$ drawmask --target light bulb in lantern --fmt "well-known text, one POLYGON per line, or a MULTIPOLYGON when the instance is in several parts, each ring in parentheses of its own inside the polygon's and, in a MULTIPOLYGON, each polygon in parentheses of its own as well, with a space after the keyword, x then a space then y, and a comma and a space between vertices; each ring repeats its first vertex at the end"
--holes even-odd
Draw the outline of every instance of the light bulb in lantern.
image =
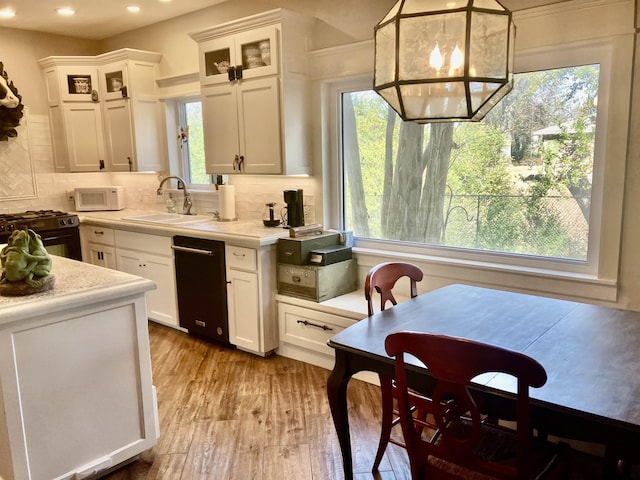
POLYGON ((452 76, 457 73, 458 70, 462 67, 464 60, 463 55, 457 44, 452 53, 451 58, 449 75, 452 76))
POLYGON ((438 71, 442 68, 443 60, 438 44, 437 42, 436 45, 430 55, 429 64, 430 66, 438 71))

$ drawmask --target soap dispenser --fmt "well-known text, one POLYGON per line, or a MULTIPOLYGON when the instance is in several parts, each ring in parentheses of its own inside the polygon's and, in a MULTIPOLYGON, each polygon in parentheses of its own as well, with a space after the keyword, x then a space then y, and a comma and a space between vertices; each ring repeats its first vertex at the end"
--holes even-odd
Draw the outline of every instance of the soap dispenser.
POLYGON ((276 227, 280 225, 280 219, 276 217, 275 206, 276 208, 276 202, 270 202, 265 204, 265 207, 263 213, 263 222, 264 226, 269 227, 276 227))

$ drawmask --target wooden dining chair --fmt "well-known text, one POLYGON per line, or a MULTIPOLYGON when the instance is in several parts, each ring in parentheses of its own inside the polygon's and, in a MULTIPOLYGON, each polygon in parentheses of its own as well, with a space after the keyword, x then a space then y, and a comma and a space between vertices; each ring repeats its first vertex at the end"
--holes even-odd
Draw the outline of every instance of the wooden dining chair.
POLYGON ((410 463, 413 480, 424 479, 540 479, 569 478, 568 445, 552 443, 533 437, 530 422, 529 388, 543 386, 547 379, 545 370, 537 361, 523 354, 498 347, 469 340, 430 333, 396 332, 387 337, 385 343, 386 352, 395 358, 395 385, 394 394, 398 402, 402 428, 410 463), (510 429, 494 423, 485 422, 471 393, 470 382, 475 376, 488 372, 504 372, 517 379, 516 428, 510 429), (435 382, 435 388, 430 396, 417 396, 407 385, 407 360, 404 354, 410 354, 422 362, 435 382), (410 410, 414 405, 430 414, 436 426, 427 436, 417 430, 424 422, 414 416, 410 410), (412 397, 409 404, 409 391, 412 397))
POLYGON ((417 283, 423 279, 423 273, 421 269, 414 264, 403 262, 383 262, 371 268, 366 277, 364 290, 368 308, 368 316, 374 315, 373 298, 373 294, 374 290, 380 294, 380 310, 384 311, 388 301, 397 306, 397 301, 393 295, 392 290, 399 279, 406 277, 410 280, 410 294, 412 299, 417 296, 417 283))
MULTIPOLYGON (((399 279, 406 278, 409 282, 409 291, 411 298, 417 297, 417 283, 423 279, 423 271, 414 264, 403 262, 385 262, 375 266, 367 273, 364 290, 367 303, 369 316, 374 315, 374 291, 380 295, 380 311, 384 310, 389 302, 393 305, 398 304, 392 292, 399 279)), ((404 448, 404 443, 391 437, 392 428, 400 423, 397 410, 393 405, 393 382, 392 378, 379 374, 382 398, 382 425, 379 445, 373 465, 372 472, 377 471, 389 441, 404 448)))

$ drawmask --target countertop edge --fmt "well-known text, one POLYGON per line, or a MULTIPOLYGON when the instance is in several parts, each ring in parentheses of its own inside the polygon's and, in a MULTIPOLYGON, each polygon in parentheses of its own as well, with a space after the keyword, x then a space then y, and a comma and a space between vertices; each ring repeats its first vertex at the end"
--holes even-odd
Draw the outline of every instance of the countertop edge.
POLYGON ((143 294, 147 291, 155 289, 156 285, 153 281, 138 277, 131 276, 131 279, 107 286, 101 285, 77 291, 71 291, 51 296, 44 296, 36 294, 31 297, 20 297, 18 302, 3 307, 0 311, 0 327, 43 315, 52 315, 64 311, 68 311, 89 305, 143 294))
POLYGON ((224 241, 236 245, 247 246, 256 248, 276 244, 279 238, 288 236, 288 231, 283 229, 269 229, 265 227, 264 233, 252 234, 238 232, 220 231, 226 229, 234 229, 241 230, 245 226, 259 231, 264 228, 252 222, 218 222, 214 220, 179 226, 159 225, 123 220, 122 217, 154 212, 150 211, 134 210, 127 209, 116 212, 73 212, 79 216, 80 225, 92 225, 163 236, 171 237, 177 235, 224 241))

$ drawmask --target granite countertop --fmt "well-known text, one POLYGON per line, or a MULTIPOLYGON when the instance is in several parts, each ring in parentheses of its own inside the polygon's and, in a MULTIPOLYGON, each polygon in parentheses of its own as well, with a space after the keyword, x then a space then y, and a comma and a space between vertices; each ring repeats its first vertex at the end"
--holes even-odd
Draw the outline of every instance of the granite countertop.
POLYGON ((266 227, 259 221, 232 221, 226 222, 216 221, 212 216, 210 220, 179 225, 163 225, 126 220, 125 218, 138 215, 155 213, 151 211, 146 211, 127 208, 119 211, 79 212, 73 212, 79 216, 81 224, 101 226, 165 236, 182 235, 208 239, 219 240, 235 244, 257 247, 275 244, 279 238, 288 237, 289 233, 287 229, 276 227, 266 227))
POLYGON ((24 296, 6 296, 0 295, 0 326, 9 323, 44 314, 53 314, 57 312, 84 306, 101 301, 142 293, 155 288, 155 282, 137 276, 115 270, 111 270, 59 256, 51 255, 52 263, 51 274, 55 276, 55 284, 51 290, 24 296))

